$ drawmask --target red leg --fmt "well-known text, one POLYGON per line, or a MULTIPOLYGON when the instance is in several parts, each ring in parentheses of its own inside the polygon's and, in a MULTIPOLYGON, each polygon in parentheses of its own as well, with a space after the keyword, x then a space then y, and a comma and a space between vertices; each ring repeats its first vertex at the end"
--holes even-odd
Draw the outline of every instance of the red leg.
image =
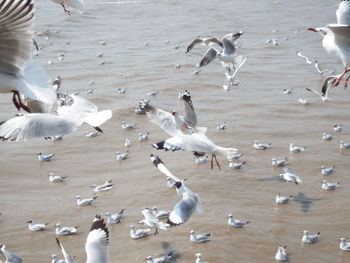
POLYGON ((69 15, 72 13, 68 10, 66 8, 64 4, 61 4, 61 5, 63 8, 65 13, 69 15))
POLYGON ((346 78, 344 86, 346 89, 348 87, 348 83, 350 79, 350 73, 349 76, 346 78))
POLYGON ((214 155, 212 153, 211 162, 211 170, 213 170, 213 160, 214 156, 213 158, 214 155))
POLYGON ((344 72, 338 77, 333 85, 333 87, 338 86, 340 82, 346 73, 350 71, 350 69, 349 69, 346 67, 345 66, 344 72))
POLYGON ((16 93, 18 91, 13 91, 13 95, 12 100, 14 104, 18 111, 20 110, 20 105, 17 100, 16 93))
POLYGON ((29 108, 24 104, 22 103, 19 92, 17 91, 11 91, 14 93, 13 97, 13 101, 17 109, 20 110, 21 108, 26 111, 30 113, 31 112, 29 108))
POLYGON ((219 169, 220 170, 221 170, 220 165, 217 159, 215 154, 213 154, 213 156, 219 169))

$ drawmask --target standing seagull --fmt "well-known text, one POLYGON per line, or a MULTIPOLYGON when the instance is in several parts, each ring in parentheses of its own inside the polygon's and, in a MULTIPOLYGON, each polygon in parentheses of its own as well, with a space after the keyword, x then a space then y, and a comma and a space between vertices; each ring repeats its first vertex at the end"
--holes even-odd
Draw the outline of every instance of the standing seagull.
POLYGON ((6 258, 6 259, 5 263, 22 263, 22 259, 19 257, 15 255, 8 250, 6 248, 4 244, 0 244, 0 251, 6 258))
POLYGON ((84 11, 85 7, 85 4, 83 0, 51 0, 54 2, 61 5, 63 8, 65 13, 69 15, 72 13, 68 10, 67 11, 67 6, 71 6, 78 9, 82 11, 84 11))
POLYGON ((12 100, 18 110, 23 109, 29 112, 31 111, 21 100, 21 93, 27 98, 52 105, 56 100, 56 95, 54 89, 49 85, 47 76, 43 69, 37 63, 32 60, 33 37, 34 15, 33 0, 2 0, 0 7, 0 47, 0 93, 6 93, 13 92, 12 100))
MULTIPOLYGON (((337 86, 345 75, 347 73, 350 71, 349 64, 350 66, 350 25, 336 24, 330 24, 325 27, 313 28, 309 28, 309 30, 320 33, 319 34, 323 37, 322 44, 324 48, 327 52, 335 55, 340 58, 342 62, 344 67, 344 72, 338 75, 336 80, 332 86, 337 86)), ((349 79, 347 77, 346 84, 349 79)))

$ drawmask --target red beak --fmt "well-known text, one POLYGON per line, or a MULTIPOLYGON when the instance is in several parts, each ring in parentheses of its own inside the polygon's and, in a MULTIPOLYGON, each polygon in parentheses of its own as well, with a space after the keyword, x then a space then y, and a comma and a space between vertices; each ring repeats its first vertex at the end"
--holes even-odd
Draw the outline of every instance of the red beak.
POLYGON ((319 32, 314 28, 308 28, 308 30, 315 32, 319 32))

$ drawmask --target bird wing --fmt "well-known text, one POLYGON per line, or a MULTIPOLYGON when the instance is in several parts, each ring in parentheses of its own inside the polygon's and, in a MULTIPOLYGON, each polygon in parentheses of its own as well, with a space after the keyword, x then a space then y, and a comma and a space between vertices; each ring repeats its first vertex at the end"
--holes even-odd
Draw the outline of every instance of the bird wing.
POLYGON ((213 43, 217 44, 221 47, 223 47, 223 43, 215 37, 210 37, 212 38, 208 38, 207 41, 209 43, 213 43))
POLYGON ((202 67, 207 65, 213 60, 217 57, 218 50, 217 50, 214 48, 209 48, 206 52, 203 58, 198 62, 197 67, 202 67))
POLYGON ((56 241, 58 245, 61 249, 63 255, 66 263, 73 263, 75 262, 73 258, 73 257, 70 256, 65 249, 58 239, 57 237, 56 240, 56 241))
POLYGON ((350 25, 350 2, 348 1, 342 1, 339 5, 339 6, 336 12, 337 19, 337 23, 339 24, 343 24, 350 25))
POLYGON ((334 39, 337 44, 342 46, 342 49, 346 50, 347 53, 350 54, 350 25, 329 24, 328 24, 327 26, 334 34, 335 39, 334 39))
POLYGON ((166 176, 169 177, 176 182, 179 181, 181 181, 182 180, 178 178, 171 173, 166 167, 162 161, 158 156, 156 157, 152 155, 151 156, 151 160, 154 165, 166 176))
POLYGON ((150 120, 152 122, 159 126, 167 133, 171 136, 175 136, 179 133, 179 129, 176 125, 176 123, 174 117, 171 113, 168 112, 154 107, 149 105, 146 106, 142 108, 142 109, 150 120))
POLYGON ((187 53, 197 44, 202 42, 203 40, 199 38, 197 38, 193 40, 189 45, 186 50, 186 54, 187 53))
POLYGON ((228 39, 224 37, 222 40, 223 46, 223 53, 228 54, 234 54, 236 51, 236 47, 235 47, 233 42, 228 39))
POLYGON ((31 0, 3 0, 0 4, 0 71, 20 76, 26 66, 26 64, 32 56, 33 36, 32 30, 34 17, 33 4, 31 0))
POLYGON ((68 6, 71 6, 80 10, 83 11, 85 10, 85 2, 82 0, 68 0, 67 3, 68 1, 68 6))
POLYGON ((168 223, 171 225, 178 225, 184 223, 189 220, 190 217, 196 209, 197 205, 196 199, 193 193, 191 192, 185 192, 183 195, 182 199, 175 205, 172 211, 169 216, 168 223))
POLYGON ((109 233, 103 218, 96 216, 92 225, 85 244, 85 248, 87 256, 87 260, 86 263, 108 263, 109 261, 108 249, 109 237, 109 233))
POLYGON ((8 120, 0 126, 0 138, 7 140, 16 141, 29 139, 33 138, 44 137, 49 137, 57 135, 63 135, 68 134, 72 132, 76 129, 76 123, 71 120, 56 115, 43 113, 34 113, 32 114, 28 114, 10 119, 8 120))
POLYGON ((186 93, 182 95, 181 98, 184 103, 185 114, 184 119, 185 123, 193 128, 195 128, 197 125, 197 118, 190 95, 186 93))

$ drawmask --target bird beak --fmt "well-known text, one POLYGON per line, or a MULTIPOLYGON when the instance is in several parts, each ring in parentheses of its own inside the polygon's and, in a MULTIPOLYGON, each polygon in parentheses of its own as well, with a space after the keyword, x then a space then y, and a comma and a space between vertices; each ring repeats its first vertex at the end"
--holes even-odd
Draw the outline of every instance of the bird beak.
POLYGON ((308 30, 315 32, 319 32, 314 28, 308 28, 308 30))

